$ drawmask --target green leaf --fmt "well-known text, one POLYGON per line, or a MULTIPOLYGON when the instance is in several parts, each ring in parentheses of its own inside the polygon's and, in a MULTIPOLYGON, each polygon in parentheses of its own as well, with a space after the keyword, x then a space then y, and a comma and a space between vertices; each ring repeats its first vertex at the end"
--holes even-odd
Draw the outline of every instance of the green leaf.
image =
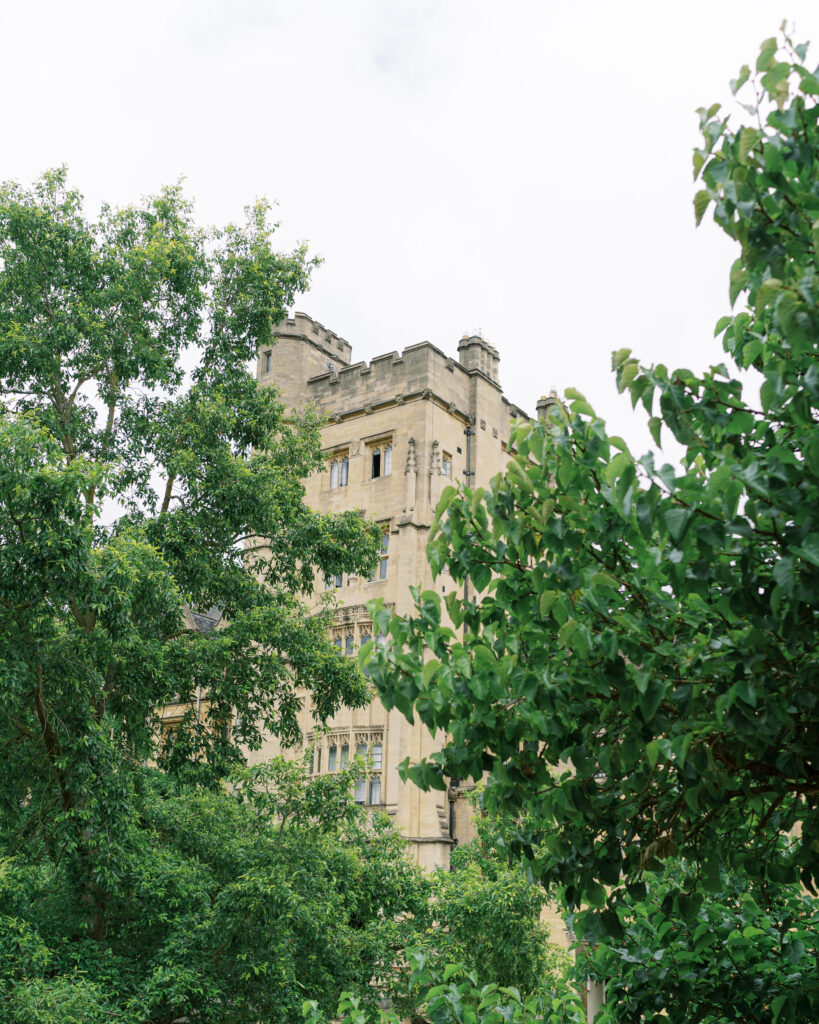
POLYGON ((748 157, 763 134, 758 129, 746 127, 739 132, 738 153, 739 164, 748 164, 748 157))
POLYGON ((694 204, 695 220, 696 225, 699 226, 702 220, 706 210, 711 200, 710 193, 706 190, 700 190, 695 195, 693 203, 694 204))
POLYGON ((777 41, 775 37, 771 37, 762 43, 756 63, 756 70, 762 72, 766 71, 773 61, 774 56, 777 51, 777 41))

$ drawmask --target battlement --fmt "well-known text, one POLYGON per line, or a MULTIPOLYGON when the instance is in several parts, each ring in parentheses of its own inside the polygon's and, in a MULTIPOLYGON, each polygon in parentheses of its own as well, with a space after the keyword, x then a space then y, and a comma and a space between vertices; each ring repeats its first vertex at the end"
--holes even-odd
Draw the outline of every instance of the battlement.
POLYGON ((290 338, 303 340, 318 348, 334 361, 348 366, 351 359, 352 347, 349 343, 304 313, 296 312, 293 317, 287 319, 275 327, 277 338, 290 338))
MULTIPOLYGON (((373 358, 370 363, 360 362, 311 377, 307 382, 308 397, 320 408, 339 410, 362 404, 375 405, 430 390, 463 410, 470 408, 470 370, 428 342, 422 342, 405 348, 402 352, 393 351, 373 358)), ((500 391, 499 386, 493 382, 493 390, 500 391)))

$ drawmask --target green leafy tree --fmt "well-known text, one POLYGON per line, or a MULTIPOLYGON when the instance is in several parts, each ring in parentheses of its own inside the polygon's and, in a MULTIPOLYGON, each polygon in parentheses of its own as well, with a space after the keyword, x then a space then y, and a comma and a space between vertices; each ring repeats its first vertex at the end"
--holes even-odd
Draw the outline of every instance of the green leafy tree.
POLYGON ((34 863, 23 852, 2 862, 0 878, 0 933, 4 940, 0 963, 0 999, 9 1010, 3 1018, 34 1024, 119 1020, 130 1022, 169 1022, 180 1018, 217 1023, 296 1020, 306 995, 327 1013, 334 1009, 344 988, 356 990, 372 1014, 398 952, 405 916, 425 916, 429 885, 420 870, 408 861, 406 842, 379 816, 373 821, 353 801, 351 788, 362 767, 357 760, 345 772, 308 780, 302 764, 278 759, 235 772, 230 791, 189 786, 153 769, 142 769, 141 820, 130 838, 137 855, 125 862, 119 886, 110 890, 105 943, 82 937, 82 909, 77 907, 67 864, 34 863))
POLYGON ((470 797, 474 810, 475 839, 452 850, 450 869, 436 872, 431 883, 431 926, 423 936, 409 940, 418 951, 424 952, 428 964, 441 971, 449 964, 461 964, 466 972, 474 972, 480 986, 493 984, 518 990, 525 998, 555 991, 561 984, 571 964, 571 957, 560 947, 550 942, 550 929, 540 918, 548 894, 543 887, 529 879, 521 865, 509 863, 501 851, 519 822, 511 815, 497 812, 487 813, 481 806, 482 791, 479 787, 470 797))
MULTIPOLYGON (((305 506, 302 479, 323 466, 316 419, 285 411, 274 390, 258 388, 248 367, 259 346, 275 343, 274 329, 315 265, 303 249, 277 255, 264 202, 249 209, 247 225, 208 233, 198 228, 178 186, 135 208, 103 208, 97 221, 88 220, 63 171, 53 171, 29 189, 10 182, 0 187, 0 621, 0 741, 4 766, 0 808, 0 852, 59 871, 61 891, 74 922, 60 941, 85 949, 88 941, 106 951, 124 891, 136 884, 146 852, 144 763, 156 758, 173 776, 212 785, 242 762, 242 747, 258 745, 263 728, 289 742, 298 739, 299 688, 306 688, 317 720, 369 698, 358 668, 332 648, 324 616, 307 613, 316 574, 369 571, 376 554, 377 535, 357 513, 321 516, 305 506), (175 696, 192 708, 175 733, 173 747, 159 747, 155 711, 175 696), (221 610, 221 627, 206 633, 185 626, 183 607, 221 610)), ((38 956, 37 935, 23 919, 9 925, 33 956, 38 956)), ((81 1002, 97 999, 91 981, 71 988, 81 1002)))
POLYGON ((816 984, 819 949, 819 902, 798 885, 785 886, 721 871, 719 890, 692 901, 691 912, 684 919, 671 913, 676 891, 697 890, 697 866, 670 860, 661 875, 648 874, 646 898, 618 911, 624 934, 618 939, 608 939, 586 949, 579 962, 583 972, 606 981, 607 1005, 599 1024, 623 1020, 654 1021, 681 1020, 714 1024, 730 1021, 765 1022, 776 1021, 810 1024, 816 1019, 816 995, 810 988, 816 984))
MULTIPOLYGON (((561 883, 568 906, 595 910, 576 916, 576 930, 590 941, 624 934, 618 909, 647 898, 646 872, 661 871, 668 857, 683 857, 698 867, 667 892, 668 914, 692 922, 703 893, 719 893, 725 867, 760 884, 814 883, 819 869, 817 623, 819 619, 819 311, 815 281, 819 235, 819 78, 804 65, 806 47, 766 40, 753 73, 745 67, 734 84, 753 123, 735 126, 716 106, 700 112, 704 143, 695 153, 695 173, 704 183, 694 202, 698 219, 711 204, 716 221, 741 247, 731 271, 730 299, 742 308, 716 325, 728 360, 703 374, 641 364, 624 348, 612 357, 618 388, 644 407, 657 443, 665 430, 685 451, 678 468, 633 456, 577 391, 546 421, 520 425, 512 434, 509 468, 485 490, 451 486, 443 494, 428 549, 432 569, 472 583, 473 599, 416 592, 415 612, 404 621, 377 607, 376 620, 391 638, 371 667, 384 703, 448 735, 442 752, 404 771, 422 786, 444 786, 443 776, 488 777, 487 804, 526 810, 532 823, 512 843, 537 877, 561 883)), ((815 980, 802 988, 817 999, 815 980)))

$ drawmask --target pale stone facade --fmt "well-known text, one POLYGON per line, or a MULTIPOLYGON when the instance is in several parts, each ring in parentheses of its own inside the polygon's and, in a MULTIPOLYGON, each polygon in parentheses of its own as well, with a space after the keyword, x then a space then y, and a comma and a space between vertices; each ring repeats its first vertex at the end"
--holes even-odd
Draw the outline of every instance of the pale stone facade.
MULTIPOLYGON (((448 575, 433 581, 424 552, 435 507, 449 477, 480 487, 505 467, 511 420, 527 415, 505 398, 498 380, 498 351, 478 336, 462 338, 455 360, 426 341, 373 359, 370 363, 353 363, 351 345, 304 314, 298 313, 277 328, 277 344, 258 353, 257 375, 261 386, 276 385, 286 406, 300 410, 312 405, 328 420, 321 433, 329 470, 306 481, 307 504, 325 513, 357 507, 384 527, 383 556, 374 580, 346 576, 329 581, 339 601, 333 640, 350 655, 373 633, 366 602, 381 596, 400 612, 410 611, 410 585, 447 592, 454 587, 448 575)), ((315 747, 313 771, 334 770, 358 749, 371 751, 377 771, 356 796, 363 802, 383 807, 413 844, 417 861, 424 867, 446 866, 453 841, 469 838, 469 816, 459 791, 425 793, 398 778, 398 764, 408 756, 413 762, 434 751, 437 743, 422 724, 410 725, 398 711, 387 712, 377 701, 365 709, 341 712, 330 722, 326 735, 316 735, 307 705, 302 709, 304 735, 315 747)), ((266 758, 280 751, 273 737, 253 757, 266 758)))

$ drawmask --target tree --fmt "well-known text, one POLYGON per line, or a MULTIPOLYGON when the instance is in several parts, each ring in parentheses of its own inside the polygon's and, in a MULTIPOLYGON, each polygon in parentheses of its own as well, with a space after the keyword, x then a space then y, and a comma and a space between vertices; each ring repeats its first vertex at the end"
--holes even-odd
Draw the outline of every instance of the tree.
POLYGON ((0 881, 2 953, 0 957, 0 1000, 10 1011, 3 1017, 35 1024, 116 1020, 137 1023, 180 1019, 217 1022, 294 1021, 307 994, 327 1013, 334 1009, 344 987, 354 988, 371 1012, 385 988, 378 980, 391 972, 406 915, 425 917, 429 885, 420 870, 408 861, 405 841, 379 816, 373 823, 351 797, 358 761, 340 774, 308 779, 302 763, 279 760, 235 771, 230 790, 194 787, 156 770, 142 769, 141 821, 130 838, 139 855, 122 864, 126 875, 109 894, 108 932, 102 944, 75 935, 82 924, 68 871, 64 864, 34 864, 23 852, 5 861, 0 881))
MULTIPOLYGON (((288 742, 298 739, 298 687, 306 689, 319 722, 341 705, 365 704, 369 692, 356 666, 332 649, 324 615, 307 612, 316 575, 368 571, 375 562, 377 534, 357 513, 322 516, 304 506, 302 479, 323 466, 316 419, 286 411, 273 390, 258 388, 247 366, 260 346, 274 343, 275 327, 315 266, 303 248, 284 256, 274 253, 266 203, 249 208, 247 226, 209 232, 197 228, 179 187, 168 188, 139 207, 103 208, 97 222, 84 217, 80 194, 68 188, 64 169, 47 173, 31 190, 9 182, 0 188, 0 697, 4 782, 0 798, 1 851, 57 873, 75 922, 61 940, 84 950, 88 941, 109 952, 124 891, 136 883, 146 846, 146 763, 155 758, 175 777, 208 786, 225 777, 267 728, 288 742), (192 707, 168 746, 160 747, 155 711, 175 696, 192 707), (220 608, 221 627, 206 633, 184 626, 183 607, 220 608)), ((23 928, 21 940, 38 957, 36 934, 23 928)))
POLYGON ((694 171, 704 185, 693 201, 698 220, 712 204, 716 221, 741 247, 730 274, 730 302, 743 298, 745 308, 716 325, 733 370, 720 363, 704 374, 642 365, 624 348, 612 356, 618 389, 645 408, 656 444, 664 431, 685 449, 680 466, 658 465, 652 453, 636 459, 575 390, 549 419, 513 430, 509 467, 484 490, 450 486, 441 498, 428 549, 431 568, 471 582, 472 599, 416 592, 414 613, 404 620, 374 608, 377 627, 390 634, 383 652, 364 651, 383 702, 448 735, 441 753, 403 770, 421 786, 444 786, 444 775, 479 778, 487 771, 486 803, 526 810, 535 824, 520 829, 513 845, 535 876, 562 884, 567 906, 593 908, 576 916, 577 933, 591 940, 624 935, 618 910, 647 898, 647 879, 675 856, 697 865, 666 896, 666 911, 682 921, 693 921, 704 894, 720 892, 724 867, 759 884, 814 883, 819 872, 817 627, 819 612, 819 309, 815 284, 819 215, 819 78, 804 65, 806 48, 766 40, 753 73, 745 66, 731 89, 754 92, 744 108, 754 121, 734 127, 717 105, 699 113, 704 142, 694 155, 694 171))
POLYGON ((718 890, 697 901, 693 914, 684 919, 670 913, 676 892, 697 888, 696 865, 669 859, 663 874, 647 874, 647 896, 618 911, 624 934, 618 939, 610 938, 584 950, 580 969, 606 982, 607 1006, 599 1024, 623 1020, 656 1021, 678 1020, 716 1024, 727 1021, 810 1023, 816 1020, 816 998, 810 987, 815 984, 819 943, 819 903, 799 885, 779 885, 722 871, 718 890))

